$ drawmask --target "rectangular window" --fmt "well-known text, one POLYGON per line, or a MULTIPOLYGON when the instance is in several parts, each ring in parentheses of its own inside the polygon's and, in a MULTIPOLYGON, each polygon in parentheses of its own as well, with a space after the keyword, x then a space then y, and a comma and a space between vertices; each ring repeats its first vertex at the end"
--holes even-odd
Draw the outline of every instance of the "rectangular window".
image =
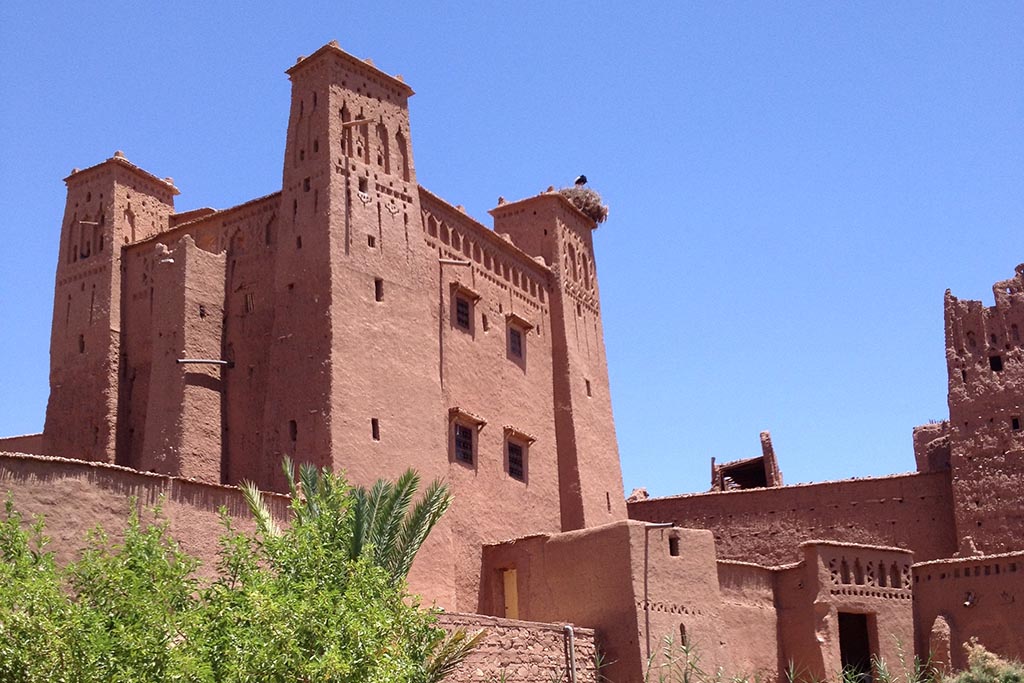
POLYGON ((1003 361, 1001 356, 998 355, 989 357, 991 370, 997 372, 1001 372, 1003 369, 1003 361))
POLYGON ((254 293, 245 293, 245 312, 249 313, 253 312, 255 306, 254 293))
POLYGON ((456 322, 457 326, 465 330, 470 330, 471 314, 471 309, 470 302, 466 299, 462 297, 456 297, 456 322))
POLYGON ((375 300, 379 302, 383 301, 384 295, 384 283, 383 279, 379 278, 375 278, 374 284, 375 296, 375 300))
POLYGON ((1021 430, 1021 419, 1018 415, 1011 418, 1011 427, 1013 431, 1017 431, 1021 430))
POLYGON ((523 356, 522 332, 518 329, 510 326, 508 339, 509 341, 509 352, 511 356, 518 358, 522 358, 523 356))
POLYGON ((472 464, 474 460, 474 442, 473 429, 457 422, 454 426, 454 450, 455 458, 460 461, 468 464, 472 464))
POLYGON ((589 379, 585 379, 585 385, 586 393, 588 397, 592 397, 592 388, 589 379))
POLYGON ((379 418, 371 418, 371 436, 374 441, 380 441, 380 433, 379 418))
POLYGON ((508 472, 511 477, 525 482, 525 459, 523 446, 513 442, 508 442, 507 448, 508 450, 508 472))

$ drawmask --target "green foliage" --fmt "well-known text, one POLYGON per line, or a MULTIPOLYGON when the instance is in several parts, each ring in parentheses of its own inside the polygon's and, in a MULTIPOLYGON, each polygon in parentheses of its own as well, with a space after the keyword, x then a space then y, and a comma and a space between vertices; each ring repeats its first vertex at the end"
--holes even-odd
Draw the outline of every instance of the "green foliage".
POLYGON ((1005 660, 985 649, 973 637, 970 642, 964 644, 968 659, 968 668, 951 678, 949 683, 1024 683, 1024 666, 1021 662, 1005 660))
POLYGON ((435 483, 417 506, 410 508, 419 480, 410 472, 394 483, 380 483, 369 492, 349 487, 342 478, 307 466, 292 483, 292 521, 283 529, 274 522, 255 486, 245 492, 257 520, 257 534, 238 533, 222 513, 225 527, 215 580, 201 584, 194 575, 199 562, 179 548, 156 510, 156 522, 142 525, 134 500, 121 543, 115 543, 99 528, 90 533, 80 559, 60 570, 47 550, 42 519, 28 524, 8 501, 0 526, 0 680, 7 682, 64 681, 163 682, 248 682, 435 683, 453 670, 483 637, 483 632, 444 634, 433 613, 420 608, 403 583, 414 554, 450 502, 446 488, 435 483), (354 531, 366 529, 356 543, 354 531))

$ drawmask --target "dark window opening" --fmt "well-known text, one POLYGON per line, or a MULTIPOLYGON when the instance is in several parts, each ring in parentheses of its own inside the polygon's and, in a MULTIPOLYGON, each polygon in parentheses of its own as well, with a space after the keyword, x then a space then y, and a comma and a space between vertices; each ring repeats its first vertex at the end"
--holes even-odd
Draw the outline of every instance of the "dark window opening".
POLYGON ((371 418, 371 433, 373 441, 380 441, 380 429, 379 422, 378 418, 371 418))
POLYGON ((295 443, 297 440, 297 422, 294 420, 290 420, 288 424, 289 436, 291 442, 295 443))
POLYGON ((838 616, 842 677, 844 681, 863 683, 869 683, 872 679, 872 655, 870 641, 868 615, 840 612, 838 616))
POLYGON ((486 314, 485 313, 482 317, 482 323, 483 329, 485 332, 489 330, 489 322, 488 318, 486 314))
POLYGON ((680 552, 679 543, 679 536, 669 536, 669 554, 672 556, 679 556, 680 552))
POLYGON ((245 302, 244 306, 245 308, 245 312, 250 313, 254 310, 255 305, 254 294, 252 293, 245 293, 245 302))
POLYGON ((590 381, 587 379, 585 382, 586 395, 589 397, 592 397, 592 389, 590 381))
POLYGON ((301 250, 302 246, 302 240, 301 236, 297 236, 296 239, 296 248, 301 250))
POLYGON ((368 178, 364 177, 360 177, 358 180, 358 190, 364 193, 368 191, 368 178))
POLYGON ((1013 431, 1019 431, 1021 428, 1021 418, 1018 416, 1012 416, 1011 419, 1011 427, 1013 431))
POLYGON ((384 295, 384 283, 383 279, 379 278, 375 278, 374 282, 375 300, 379 302, 383 301, 384 295))
POLYGON ((78 351, 80 354, 85 352, 85 344, 84 335, 80 334, 78 338, 78 351))
POLYGON ((205 305, 201 304, 199 306, 198 312, 199 316, 201 319, 205 319, 207 315, 207 311, 205 305))
POLYGON ((522 332, 515 328, 509 328, 509 351, 510 355, 516 358, 522 358, 523 356, 522 332))
POLYGON ((525 469, 524 448, 519 444, 508 442, 508 472, 510 476, 521 481, 525 481, 525 469))
POLYGON ((306 192, 310 191, 311 187, 311 179, 308 177, 303 180, 303 190, 306 192))
POLYGON ((367 235, 367 243, 369 248, 374 248, 376 245, 376 240, 375 236, 371 235, 367 235))
POLYGON ((454 426, 454 454, 456 459, 467 464, 472 464, 474 459, 473 446, 473 432, 472 428, 456 423, 454 426))
POLYGON ((989 359, 991 371, 1000 372, 1003 370, 1003 364, 1002 357, 998 355, 994 356, 990 356, 989 359))
POLYGON ((470 304, 468 300, 461 297, 456 297, 456 322, 457 326, 468 331, 470 328, 470 323, 471 319, 470 314, 470 304))

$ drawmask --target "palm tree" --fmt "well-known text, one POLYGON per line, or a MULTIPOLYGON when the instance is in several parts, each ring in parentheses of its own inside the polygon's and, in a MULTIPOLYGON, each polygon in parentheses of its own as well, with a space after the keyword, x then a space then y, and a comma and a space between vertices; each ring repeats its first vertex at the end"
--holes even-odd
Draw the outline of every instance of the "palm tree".
MULTIPOLYGON (((429 485, 420 500, 411 506, 421 480, 413 469, 406 470, 394 483, 380 478, 370 489, 347 486, 342 478, 308 463, 299 464, 297 481, 294 465, 290 458, 284 457, 282 465, 289 487, 295 524, 315 524, 332 520, 345 520, 344 527, 329 535, 342 544, 352 561, 366 554, 375 565, 385 569, 395 584, 406 580, 416 554, 433 528, 453 501, 446 485, 436 480, 429 485)), ((438 683, 452 673, 486 636, 484 629, 471 633, 457 628, 436 642, 425 664, 426 683, 438 683)), ((259 532, 265 536, 278 537, 282 533, 264 500, 260 489, 251 481, 243 481, 239 487, 255 519, 259 532)))

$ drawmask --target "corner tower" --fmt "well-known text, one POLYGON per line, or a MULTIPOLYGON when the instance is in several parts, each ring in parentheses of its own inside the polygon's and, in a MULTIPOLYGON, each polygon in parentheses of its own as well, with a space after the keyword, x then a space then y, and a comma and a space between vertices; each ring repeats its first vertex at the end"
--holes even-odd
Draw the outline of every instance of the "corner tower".
POLYGON ((45 454, 105 462, 115 461, 121 326, 121 247, 166 229, 174 209, 173 198, 178 192, 170 179, 159 179, 129 162, 119 151, 111 159, 66 177, 67 201, 62 225, 56 279, 50 353, 50 391, 43 437, 45 454))
POLYGON ((1024 513, 1019 504, 1019 493, 1024 487, 1024 263, 1016 267, 1015 276, 993 286, 995 306, 986 307, 979 301, 960 300, 947 291, 945 297, 946 348, 949 389, 948 397, 950 417, 950 462, 957 537, 962 545, 969 535, 982 552, 995 553, 1016 549, 1024 535, 1024 513))
POLYGON ((436 424, 442 411, 436 364, 424 360, 437 352, 437 318, 429 293, 436 291, 436 260, 424 246, 418 230, 420 207, 412 156, 407 102, 413 92, 402 80, 344 52, 333 41, 288 69, 293 89, 281 193, 280 232, 274 276, 274 331, 270 340, 270 371, 264 420, 265 456, 261 485, 280 488, 279 463, 282 456, 345 470, 353 484, 366 484, 381 476, 394 477, 412 463, 426 479, 443 474, 444 433, 436 424))
POLYGON ((534 197, 511 203, 503 203, 490 212, 494 219, 495 232, 508 234, 516 245, 532 256, 540 256, 549 264, 556 280, 552 289, 551 302, 554 405, 560 492, 562 530, 580 529, 623 519, 627 517, 612 411, 592 235, 596 223, 577 209, 568 199, 552 189, 534 197))

